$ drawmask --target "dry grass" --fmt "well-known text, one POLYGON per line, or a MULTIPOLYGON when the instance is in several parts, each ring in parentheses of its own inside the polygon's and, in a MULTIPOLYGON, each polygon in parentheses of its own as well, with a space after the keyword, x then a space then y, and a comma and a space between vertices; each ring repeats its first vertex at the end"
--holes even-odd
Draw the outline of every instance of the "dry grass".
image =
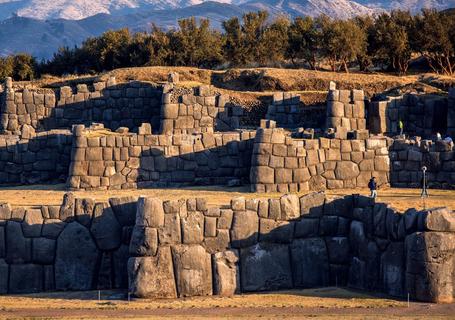
MULTIPOLYGON (((228 188, 220 186, 212 187, 193 187, 173 189, 148 189, 126 190, 92 191, 74 191, 77 197, 86 197, 95 199, 97 201, 105 201, 111 197, 132 196, 147 196, 156 197, 166 200, 201 197, 207 199, 210 206, 227 205, 232 198, 242 196, 248 198, 277 198, 283 195, 279 193, 268 193, 266 194, 250 193, 246 187, 228 188)), ((379 197, 377 201, 386 203, 402 212, 409 208, 415 208, 419 209, 446 206, 455 211, 455 190, 430 190, 430 198, 425 199, 425 203, 420 197, 420 190, 416 189, 401 189, 389 188, 387 189, 379 190, 379 197)), ((60 205, 64 194, 66 194, 65 185, 40 185, 28 186, 6 187, 0 188, 0 202, 7 202, 14 206, 25 206, 27 207, 44 205, 60 205)), ((330 190, 326 192, 329 197, 356 194, 369 195, 368 189, 346 189, 344 190, 330 190)))
POLYGON ((431 305, 412 302, 408 306, 407 302, 388 298, 383 296, 354 291, 341 288, 328 288, 285 291, 281 292, 239 295, 232 297, 219 297, 213 296, 176 299, 139 299, 128 302, 125 294, 121 292, 105 291, 101 292, 101 300, 98 302, 98 292, 67 292, 33 294, 0 297, 0 319, 14 318, 77 319, 125 318, 132 319, 250 319, 301 319, 306 318, 329 319, 337 318, 346 319, 376 319, 386 317, 392 319, 418 319, 431 317, 435 319, 448 319, 452 317, 455 305, 431 305))

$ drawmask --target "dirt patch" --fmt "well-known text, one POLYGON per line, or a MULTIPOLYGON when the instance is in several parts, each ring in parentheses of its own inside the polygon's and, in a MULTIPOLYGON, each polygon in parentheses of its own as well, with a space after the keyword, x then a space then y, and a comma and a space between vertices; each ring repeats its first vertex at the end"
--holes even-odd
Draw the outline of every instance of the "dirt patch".
MULTIPOLYGON (((278 193, 250 193, 248 187, 239 187, 229 188, 222 186, 211 186, 209 187, 189 187, 174 189, 170 188, 156 189, 116 190, 102 191, 74 191, 75 195, 81 198, 85 197, 94 199, 97 201, 106 201, 111 197, 134 196, 145 196, 156 197, 166 200, 171 200, 201 197, 207 199, 210 206, 219 206, 228 205, 233 197, 258 198, 279 198, 284 194, 278 193)), ((388 188, 379 190, 379 196, 376 202, 383 202, 388 204, 402 213, 409 208, 423 209, 445 206, 455 211, 455 190, 429 190, 430 197, 426 199, 420 198, 420 190, 416 189, 404 189, 388 188)), ((60 205, 64 195, 67 191, 63 183, 58 185, 40 185, 9 187, 0 187, 0 202, 6 202, 15 207, 20 206, 31 207, 35 207, 43 205, 60 205)), ((369 195, 368 189, 344 189, 342 190, 332 190, 326 191, 328 198, 354 194, 369 195)), ((305 193, 299 193, 300 196, 305 193)))
POLYGON ((77 292, 6 296, 0 297, 0 318, 25 318, 29 317, 38 318, 108 318, 160 319, 164 318, 193 319, 235 319, 239 318, 246 319, 299 319, 308 317, 322 319, 326 319, 336 317, 346 319, 374 319, 381 317, 407 319, 417 319, 429 316, 440 319, 448 319, 455 313, 455 304, 439 305, 410 302, 409 306, 406 302, 379 295, 340 288, 322 288, 320 289, 294 290, 283 292, 256 294, 245 294, 227 298, 215 297, 198 297, 181 299, 157 300, 140 299, 129 301, 125 292, 117 291, 101 291, 101 300, 98 301, 98 292, 77 292))

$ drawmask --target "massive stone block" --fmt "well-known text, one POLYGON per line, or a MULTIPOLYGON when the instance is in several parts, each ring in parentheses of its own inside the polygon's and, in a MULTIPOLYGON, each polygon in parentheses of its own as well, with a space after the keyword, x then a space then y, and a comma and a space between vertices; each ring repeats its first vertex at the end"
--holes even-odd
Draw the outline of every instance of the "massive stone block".
POLYGON ((231 296, 235 294, 240 292, 240 274, 238 262, 239 262, 239 254, 237 250, 228 250, 223 252, 219 252, 213 255, 213 270, 214 294, 222 296, 231 296))
POLYGON ((380 274, 382 282, 382 287, 385 292, 393 296, 405 296, 406 294, 404 289, 405 281, 405 261, 404 242, 391 242, 388 247, 386 251, 382 254, 380 262, 381 265, 380 274))
POLYGON ((172 247, 172 252, 177 290, 179 297, 201 296, 210 295, 212 294, 212 280, 211 257, 201 245, 180 245, 172 247))
POLYGON ((181 225, 183 236, 183 243, 188 244, 200 244, 204 239, 204 216, 201 212, 189 211, 186 217, 181 217, 181 225))
POLYGON ((6 227, 6 261, 11 264, 27 263, 31 261, 31 239, 26 239, 23 234, 20 222, 8 221, 6 227))
POLYGON ((34 264, 23 264, 19 265, 10 265, 9 290, 10 293, 26 293, 39 292, 43 290, 43 266, 34 264))
POLYGON ((139 226, 134 226, 133 231, 129 248, 129 253, 133 256, 152 256, 156 255, 158 247, 158 233, 156 228, 145 227, 139 226))
POLYGON ((93 288, 92 282, 95 277, 96 267, 96 262, 99 254, 96 246, 88 230, 80 224, 76 222, 70 222, 65 228, 58 238, 55 263, 55 278, 57 290, 89 290, 93 288))
POLYGON ((90 230, 95 240, 97 245, 100 250, 111 250, 115 249, 119 247, 121 243, 122 229, 115 216, 111 208, 108 203, 97 203, 94 209, 93 218, 90 230))
POLYGON ((136 221, 136 225, 140 226, 155 227, 159 227, 164 226, 164 214, 163 203, 160 199, 152 198, 140 197, 137 203, 136 221))
POLYGON ((267 291, 284 289, 288 289, 292 287, 292 274, 289 256, 288 245, 284 245, 260 243, 253 246, 241 250, 241 278, 242 290, 247 292, 260 291, 267 291))
POLYGON ((405 241, 406 253, 406 289, 414 299, 421 301, 439 302, 449 303, 454 301, 455 284, 454 280, 455 258, 455 234, 451 233, 437 232, 418 232, 408 236, 405 241))
POLYGON ((252 211, 234 211, 233 225, 231 231, 231 241, 232 247, 237 248, 245 247, 250 246, 257 242, 258 235, 259 229, 259 218, 256 212, 252 211))
POLYGON ((135 224, 137 205, 137 197, 127 196, 129 197, 114 198, 110 198, 109 201, 111 207, 117 219, 122 226, 132 226, 135 224))
POLYGON ((156 256, 154 257, 138 257, 130 258, 128 262, 129 290, 132 294, 140 298, 176 298, 177 296, 176 283, 175 282, 171 251, 170 247, 166 246, 167 247, 160 247, 156 256))
POLYGON ((325 286, 329 285, 329 263, 326 245, 322 238, 310 238, 308 239, 302 239, 294 240, 290 246, 292 266, 294 278, 294 286, 307 288, 325 286))

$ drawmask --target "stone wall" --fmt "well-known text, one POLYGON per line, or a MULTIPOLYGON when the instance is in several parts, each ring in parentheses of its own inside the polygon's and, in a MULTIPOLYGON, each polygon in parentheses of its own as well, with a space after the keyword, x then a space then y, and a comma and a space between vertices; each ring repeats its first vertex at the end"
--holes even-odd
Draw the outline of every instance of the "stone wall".
POLYGON ((394 141, 389 150, 389 154, 391 161, 391 171, 390 178, 392 187, 422 187, 423 176, 421 167, 426 166, 428 170, 426 171, 427 186, 434 188, 455 189, 455 151, 453 145, 444 141, 436 141, 415 139, 411 140, 398 139, 394 141))
POLYGON ((326 128, 335 128, 342 127, 349 131, 352 130, 366 130, 366 102, 364 92, 363 90, 342 90, 332 89, 328 91, 327 102, 327 117, 326 128))
POLYGON ((111 199, 107 202, 96 202, 92 199, 75 199, 72 194, 66 194, 62 206, 43 206, 39 208, 12 208, 7 204, 0 204, 0 294, 12 294, 62 290, 80 290, 128 288, 127 263, 129 255, 129 244, 135 215, 137 199, 128 197, 111 199))
POLYGON ((163 103, 161 111, 161 117, 160 134, 192 134, 209 133, 226 131, 230 131, 240 128, 239 119, 243 114, 243 110, 241 107, 232 105, 229 101, 229 96, 216 94, 211 86, 203 86, 195 87, 195 93, 181 94, 176 96, 171 92, 163 95, 163 103))
POLYGON ((377 134, 398 135, 400 131, 397 123, 402 119, 404 126, 404 133, 409 136, 420 136, 429 138, 437 133, 455 135, 455 95, 452 88, 450 98, 441 95, 413 94, 407 94, 400 96, 389 96, 385 101, 371 101, 369 109, 369 117, 368 121, 370 131, 377 134))
POLYGON ((20 134, 23 125, 31 125, 36 131, 44 131, 61 128, 70 129, 73 124, 84 124, 89 125, 93 122, 103 123, 107 128, 116 129, 120 127, 127 127, 131 130, 136 130, 138 126, 145 122, 151 123, 154 128, 159 129, 160 110, 163 88, 153 83, 132 82, 121 84, 117 84, 114 77, 104 82, 96 82, 91 85, 83 84, 78 84, 75 88, 66 86, 56 90, 42 89, 13 88, 13 84, 10 79, 5 83, 6 88, 0 107, 0 131, 9 134, 20 134))
POLYGON ((293 138, 291 133, 281 128, 259 128, 254 142, 250 179, 253 192, 292 192, 301 191, 366 187, 370 178, 375 175, 379 184, 387 184, 389 180, 389 160, 388 147, 393 140, 382 137, 374 137, 364 140, 329 139, 325 138, 313 139, 299 139, 293 138))
POLYGON ((279 199, 233 199, 228 207, 218 208, 207 208, 205 202, 200 199, 163 202, 155 198, 140 198, 130 246, 131 257, 128 263, 130 292, 139 297, 158 298, 169 298, 214 295, 228 296, 238 293, 332 286, 346 286, 359 289, 381 292, 398 297, 405 297, 410 294, 411 299, 440 302, 453 301, 454 293, 455 243, 455 219, 452 213, 446 209, 418 212, 411 210, 401 214, 383 204, 376 204, 367 197, 353 196, 328 200, 323 193, 315 193, 306 196, 286 195, 279 199))
POLYGON ((138 187, 225 184, 233 184, 248 183, 248 176, 250 171, 251 153, 255 131, 245 131, 218 133, 207 133, 196 135, 151 135, 150 127, 146 124, 139 128, 139 134, 97 133, 97 131, 85 130, 83 126, 78 126, 75 131, 75 143, 72 152, 71 163, 69 171, 69 187, 75 189, 125 189, 138 187))
POLYGON ((303 196, 286 195, 278 199, 256 199, 234 198, 228 206, 208 207, 205 199, 191 199, 164 201, 154 198, 112 198, 105 202, 97 202, 90 198, 76 199, 71 193, 65 195, 62 206, 43 206, 39 208, 12 208, 7 204, 0 204, 0 293, 24 293, 59 290, 79 290, 127 288, 129 282, 129 292, 139 297, 169 298, 217 294, 227 296, 237 293, 331 286, 343 286, 385 293, 396 297, 406 297, 409 292, 411 299, 435 302, 452 302, 454 297, 455 245, 455 215, 445 208, 420 212, 411 209, 402 214, 384 204, 374 203, 372 199, 357 195, 329 199, 322 193, 314 193, 303 196))
POLYGON ((324 120, 325 122, 324 114, 322 113, 323 109, 321 106, 307 106, 302 103, 299 94, 284 92, 274 93, 272 102, 268 107, 265 119, 275 121, 279 127, 288 128, 295 128, 299 127, 312 128, 320 128, 325 125, 324 120))
POLYGON ((72 141, 72 133, 68 130, 53 130, 45 132, 36 133, 28 126, 27 134, 20 136, 4 135, 0 135, 0 184, 25 184, 44 183, 60 181, 61 182, 66 180, 70 160, 72 141))

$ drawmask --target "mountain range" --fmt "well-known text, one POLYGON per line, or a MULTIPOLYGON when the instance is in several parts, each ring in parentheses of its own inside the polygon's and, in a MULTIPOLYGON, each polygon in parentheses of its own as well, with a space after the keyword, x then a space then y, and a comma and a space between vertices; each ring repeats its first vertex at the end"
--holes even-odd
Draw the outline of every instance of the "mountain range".
POLYGON ((217 0, 217 2, 202 0, 50 0, 0 0, 0 56, 20 52, 28 52, 39 58, 49 58, 60 46, 72 46, 80 44, 87 37, 99 35, 106 30, 127 27, 134 31, 149 30, 152 23, 167 29, 175 27, 179 19, 194 16, 198 18, 205 17, 211 19, 212 27, 220 29, 222 21, 234 16, 241 17, 245 12, 267 10, 273 16, 284 14, 291 17, 302 16, 317 16, 321 14, 343 19, 358 15, 372 15, 385 10, 402 9, 418 12, 423 8, 435 8, 439 10, 455 7, 455 0, 402 0, 398 1, 368 0, 217 0))

